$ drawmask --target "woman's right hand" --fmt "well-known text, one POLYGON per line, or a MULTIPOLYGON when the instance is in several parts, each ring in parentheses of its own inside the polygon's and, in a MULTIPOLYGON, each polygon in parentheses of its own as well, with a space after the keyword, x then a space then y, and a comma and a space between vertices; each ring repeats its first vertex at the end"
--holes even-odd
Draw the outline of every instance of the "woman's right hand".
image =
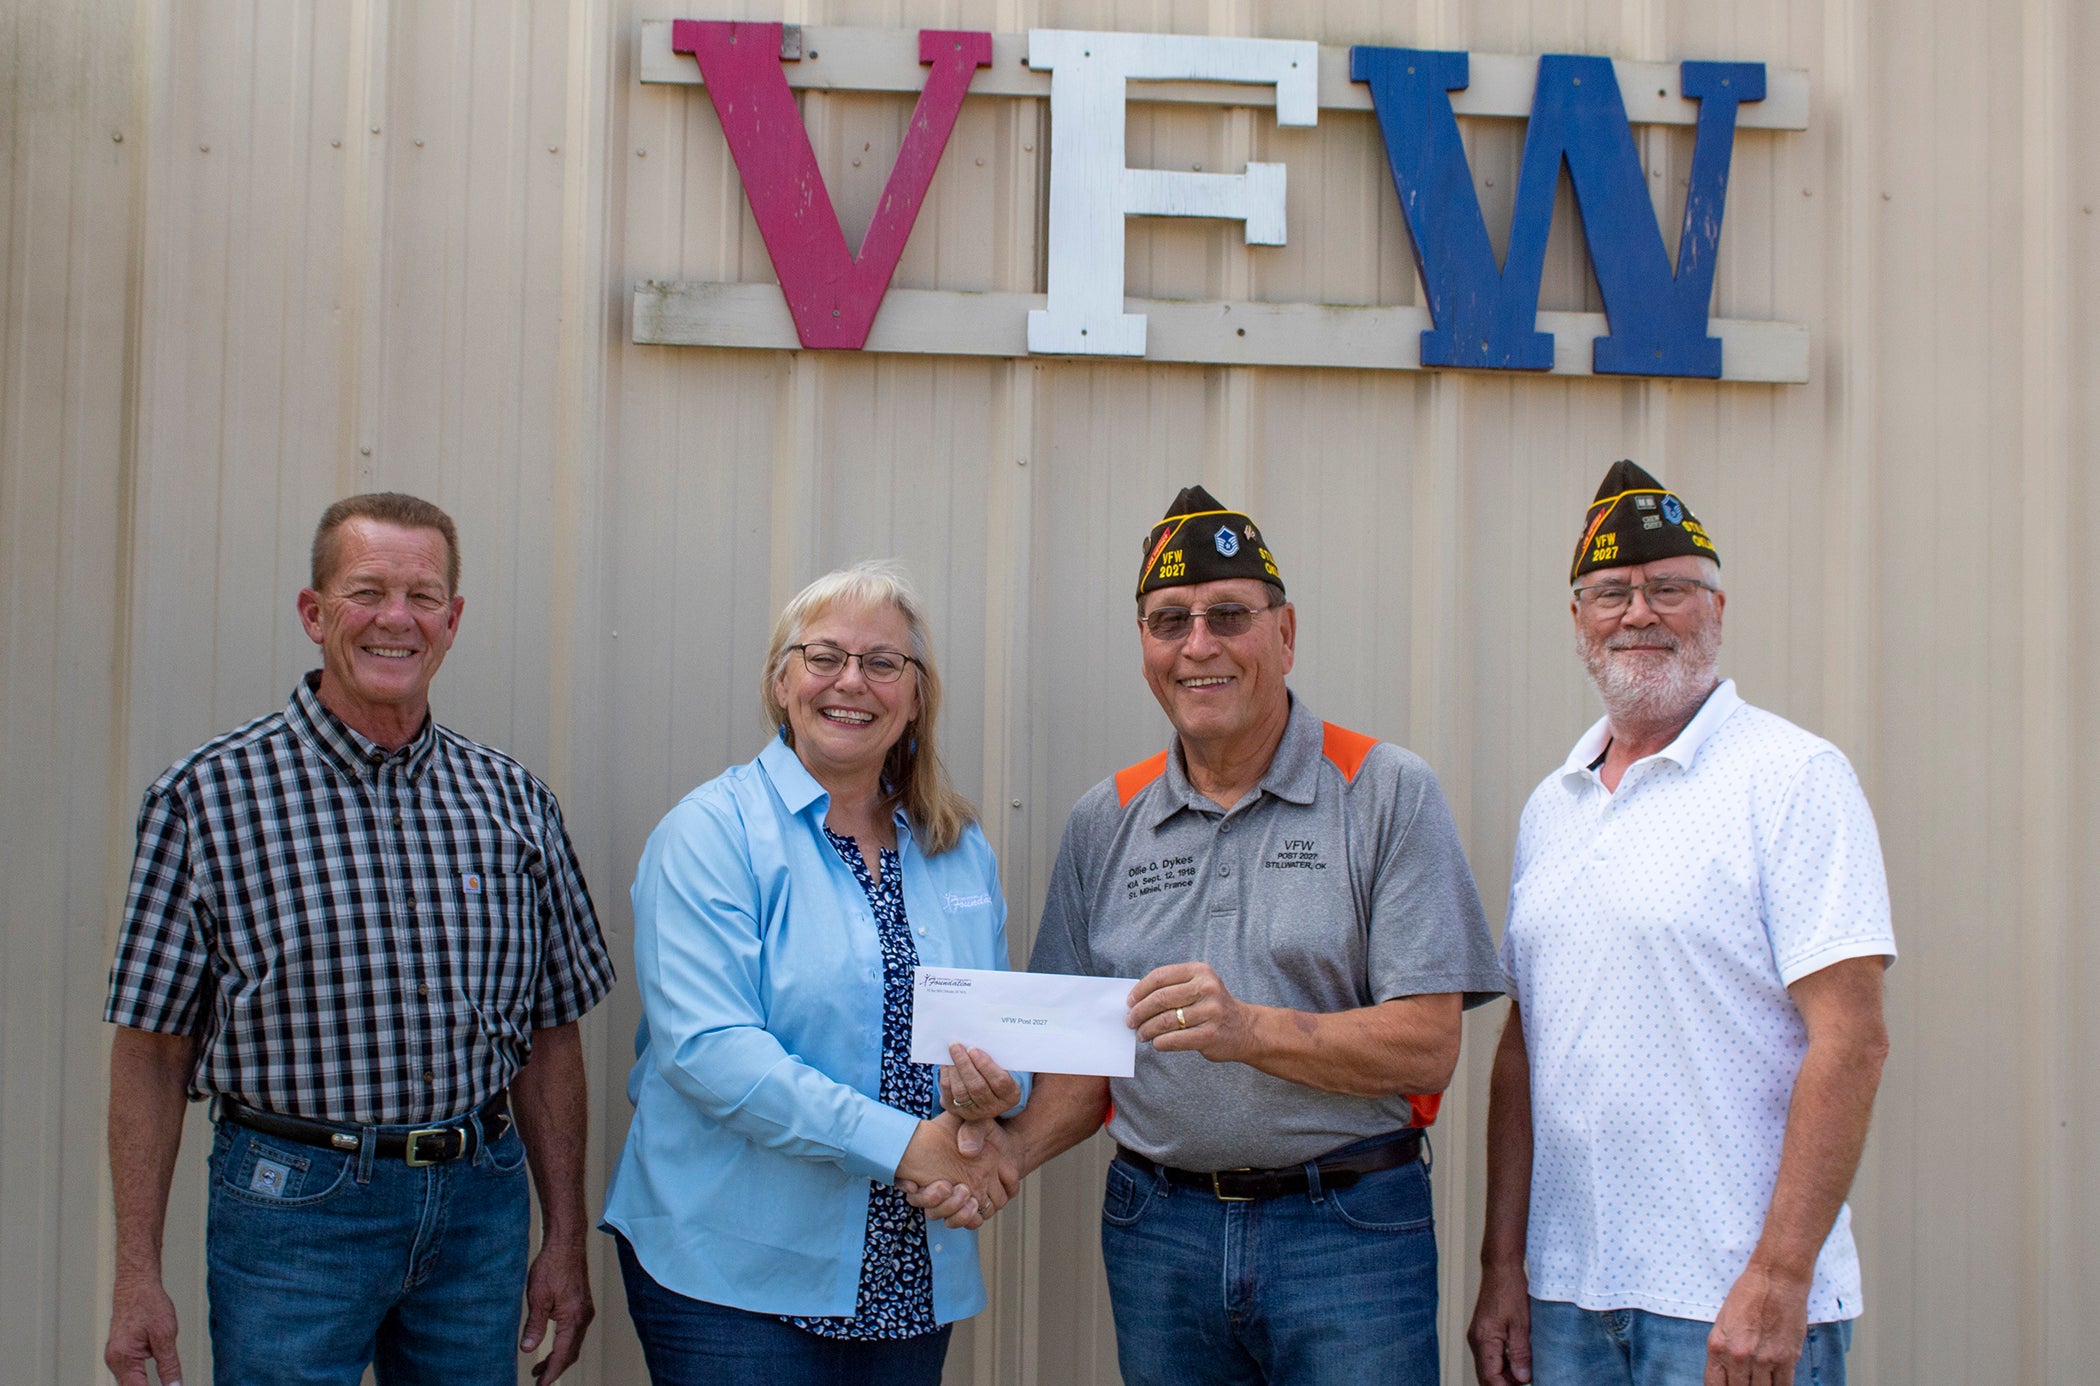
POLYGON ((896 1182, 913 1196, 912 1201, 951 1227, 973 1228, 1004 1206, 1019 1188, 1020 1175, 1004 1148, 1004 1140, 995 1123, 985 1123, 991 1130, 979 1133, 968 1153, 959 1148, 964 1124, 959 1116, 945 1111, 940 1117, 920 1121, 896 1170, 896 1182))

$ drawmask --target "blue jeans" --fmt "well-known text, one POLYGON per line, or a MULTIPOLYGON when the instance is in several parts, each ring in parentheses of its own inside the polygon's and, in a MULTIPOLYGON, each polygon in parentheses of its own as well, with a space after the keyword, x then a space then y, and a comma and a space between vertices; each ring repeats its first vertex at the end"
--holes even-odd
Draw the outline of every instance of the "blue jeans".
POLYGON ((1124 1386, 1237 1386, 1261 1383, 1434 1386, 1438 1380, 1437 1265, 1429 1174, 1423 1161, 1363 1176, 1349 1189, 1321 1189, 1254 1202, 1221 1201, 1206 1191, 1178 1186, 1118 1159, 1109 1166, 1104 1197, 1102 1239, 1124 1386))
MULTIPOLYGON (((1534 1386, 1702 1386, 1711 1322, 1670 1317, 1636 1309, 1589 1310, 1572 1303, 1530 1299, 1530 1335, 1534 1386)), ((1851 1321, 1810 1324, 1794 1376, 1795 1386, 1845 1386, 1845 1355, 1851 1340, 1851 1321)))
POLYGON ((641 1265, 626 1237, 614 1232, 629 1309, 654 1386, 938 1386, 952 1331, 950 1324, 910 1338, 890 1340, 843 1340, 818 1336, 773 1315, 693 1299, 663 1286, 641 1265))
POLYGON ((217 1386, 356 1386, 369 1363, 382 1386, 410 1383, 457 1386, 515 1386, 529 1235, 525 1150, 514 1129, 469 1159, 422 1167, 293 1143, 223 1122, 217 1126, 210 1166, 207 1248, 210 1329, 217 1386))

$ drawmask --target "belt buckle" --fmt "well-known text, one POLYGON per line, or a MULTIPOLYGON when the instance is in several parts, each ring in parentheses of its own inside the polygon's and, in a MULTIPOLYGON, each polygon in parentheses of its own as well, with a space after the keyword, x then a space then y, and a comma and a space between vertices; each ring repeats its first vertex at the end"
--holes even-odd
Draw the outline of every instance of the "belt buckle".
POLYGON ((420 1155, 419 1146, 427 1137, 441 1141, 455 1130, 459 1130, 464 1148, 465 1134, 463 1128, 433 1127, 419 1129, 409 1132, 405 1141, 404 1156, 405 1164, 411 1167, 424 1167, 440 1163, 446 1158, 442 1153, 426 1159, 420 1155))
POLYGON ((1222 1174, 1253 1173, 1252 1167, 1241 1167, 1233 1169, 1211 1172, 1210 1177, 1213 1195, 1220 1201, 1247 1202, 1256 1201, 1253 1195, 1229 1195, 1223 1192, 1219 1179, 1222 1174))

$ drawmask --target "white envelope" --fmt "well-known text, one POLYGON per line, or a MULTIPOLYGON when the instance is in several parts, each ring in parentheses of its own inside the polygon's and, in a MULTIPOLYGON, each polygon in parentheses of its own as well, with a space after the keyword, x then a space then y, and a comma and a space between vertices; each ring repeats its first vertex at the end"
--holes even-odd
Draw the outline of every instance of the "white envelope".
POLYGON ((1131 979, 918 966, 915 970, 911 1061, 949 1064, 951 1042, 981 1049, 1009 1071, 1132 1076, 1137 1034, 1125 1022, 1131 979))

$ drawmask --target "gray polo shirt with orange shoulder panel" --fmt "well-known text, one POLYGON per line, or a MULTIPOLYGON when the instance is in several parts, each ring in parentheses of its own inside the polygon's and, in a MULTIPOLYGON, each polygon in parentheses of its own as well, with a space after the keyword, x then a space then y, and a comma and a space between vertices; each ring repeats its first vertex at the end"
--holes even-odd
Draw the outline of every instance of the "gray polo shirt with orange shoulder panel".
MULTIPOLYGON (((1260 787, 1227 812, 1192 788, 1177 750, 1166 751, 1101 782, 1079 800, 1068 820, 1030 964, 1032 971, 1138 978, 1166 963, 1205 961, 1239 1000, 1325 1014, 1420 994, 1463 993, 1469 1007, 1502 995, 1503 981, 1476 889, 1435 774, 1404 748, 1321 721, 1294 696, 1287 728, 1260 787)), ((1358 1140, 1435 1120, 1437 1096, 1351 1097, 1296 1084, 1239 1063, 1215 1063, 1194 1052, 1160 1052, 1140 1041, 1133 1078, 1111 1080, 1114 1139, 1159 1162, 1198 1171, 1297 1164, 1358 1140)))

